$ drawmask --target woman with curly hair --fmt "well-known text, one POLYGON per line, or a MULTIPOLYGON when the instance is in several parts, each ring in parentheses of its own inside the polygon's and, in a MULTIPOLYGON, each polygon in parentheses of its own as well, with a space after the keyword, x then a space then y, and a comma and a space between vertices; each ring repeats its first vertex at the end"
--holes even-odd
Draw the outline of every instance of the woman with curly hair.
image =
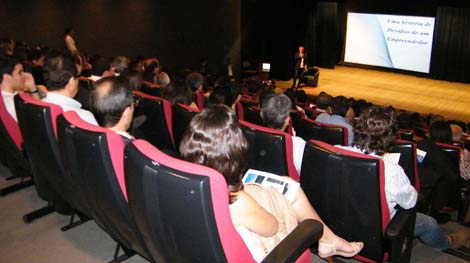
POLYGON ((283 195, 272 189, 267 189, 251 184, 243 185, 242 177, 247 169, 248 144, 241 129, 236 115, 226 105, 216 105, 204 109, 193 118, 180 146, 180 152, 184 160, 210 167, 218 171, 225 177, 229 191, 230 211, 233 223, 257 261, 261 261, 266 255, 304 219, 314 219, 323 223, 323 235, 319 241, 318 253, 321 258, 336 255, 351 257, 357 254, 363 247, 363 242, 348 242, 334 234, 323 222, 308 200, 300 187, 295 198, 290 202, 283 195))
MULTIPOLYGON (((336 146, 349 150, 375 156, 383 159, 385 167, 385 192, 391 218, 396 214, 396 204, 405 209, 413 208, 416 204, 417 200, 417 192, 411 184, 403 169, 395 162, 390 157, 388 153, 395 139, 395 135, 398 128, 396 112, 391 108, 373 106, 362 113, 359 117, 354 126, 355 137, 353 146, 336 146)), ((466 243, 469 239, 469 234, 468 230, 459 232, 449 235, 445 235, 434 218, 421 213, 417 213, 415 227, 415 236, 419 237, 423 243, 440 250, 444 250, 450 247, 458 248, 466 243)))

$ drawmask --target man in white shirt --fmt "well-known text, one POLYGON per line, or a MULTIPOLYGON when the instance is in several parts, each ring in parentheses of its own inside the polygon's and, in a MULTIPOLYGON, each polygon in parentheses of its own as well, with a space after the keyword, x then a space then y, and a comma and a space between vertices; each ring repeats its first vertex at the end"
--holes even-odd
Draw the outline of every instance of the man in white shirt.
MULTIPOLYGON (((270 128, 282 131, 285 131, 288 126, 290 122, 290 112, 292 108, 292 104, 290 99, 286 95, 282 94, 276 94, 269 96, 263 100, 262 104, 261 117, 265 125, 270 128)), ((293 157, 294 165, 299 175, 300 175, 304 149, 306 142, 302 138, 295 136, 295 131, 292 137, 293 149, 293 157)))
POLYGON ((14 102, 14 96, 19 92, 23 91, 32 94, 33 98, 40 99, 36 85, 33 76, 29 73, 23 72, 23 66, 20 61, 15 58, 7 56, 5 57, 0 57, 0 85, 2 97, 6 109, 15 121, 17 121, 17 117, 14 102))
POLYGON ((120 76, 118 77, 106 77, 101 79, 95 83, 95 88, 90 95, 90 106, 100 126, 107 128, 117 133, 123 137, 125 141, 129 141, 135 138, 127 132, 131 125, 133 117, 134 108, 133 101, 133 97, 129 82, 125 77, 120 76))
POLYGON ((74 99, 78 91, 78 83, 79 79, 77 75, 77 68, 73 59, 69 54, 51 53, 47 60, 45 68, 46 70, 45 79, 48 90, 47 96, 41 100, 43 101, 59 105, 63 110, 64 112, 69 111, 74 111, 85 121, 92 124, 97 125, 95 118, 92 113, 81 108, 82 105, 74 99))

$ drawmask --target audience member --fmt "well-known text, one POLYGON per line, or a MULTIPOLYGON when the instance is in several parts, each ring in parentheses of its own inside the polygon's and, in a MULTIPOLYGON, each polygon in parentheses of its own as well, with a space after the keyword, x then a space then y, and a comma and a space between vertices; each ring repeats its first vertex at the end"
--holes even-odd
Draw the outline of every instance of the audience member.
POLYGON ((75 111, 83 120, 95 125, 98 124, 97 123, 92 113, 86 110, 82 109, 82 105, 74 99, 78 91, 78 80, 79 82, 77 68, 71 55, 58 53, 51 53, 47 59, 45 69, 46 71, 45 76, 45 80, 48 88, 48 92, 45 98, 41 100, 61 106, 64 112, 69 111, 75 111))
POLYGON ((148 58, 144 60, 143 61, 143 70, 144 68, 143 74, 143 78, 145 82, 147 82, 155 84, 155 77, 160 71, 160 64, 158 59, 154 58, 148 58))
POLYGON ((431 215, 440 223, 445 223, 450 220, 450 214, 439 212, 442 208, 450 204, 455 207, 457 202, 458 194, 457 188, 459 175, 458 166, 457 168, 436 143, 452 143, 452 133, 449 123, 442 121, 436 121, 431 125, 430 132, 430 138, 425 139, 417 143, 418 148, 426 152, 426 155, 421 163, 418 164, 420 180, 421 185, 425 188, 433 189, 430 197, 431 207, 431 215))
MULTIPOLYGON (((354 131, 356 135, 353 147, 349 146, 338 146, 352 151, 359 152, 382 158, 385 166, 385 192, 391 218, 396 214, 396 204, 405 209, 415 207, 417 200, 417 192, 411 184, 403 169, 388 155, 391 146, 395 139, 396 131, 399 129, 396 121, 396 114, 386 108, 373 106, 362 113, 354 126, 354 131)), ((421 213, 417 213, 414 234, 418 237, 426 244, 441 251, 451 247, 457 248, 465 244, 469 237, 469 232, 466 230, 446 236, 435 220, 431 217, 421 213)))
MULTIPOLYGON (((460 177, 466 180, 470 180, 470 153, 467 149, 463 148, 462 147, 460 154, 460 160, 459 165, 460 173, 460 177)), ((461 126, 457 124, 452 124, 450 125, 452 132, 452 138, 453 142, 461 143, 462 141, 463 130, 461 126)))
POLYGON ((0 86, 2 98, 6 108, 7 112, 12 116, 15 121, 17 121, 17 117, 16 112, 14 101, 14 96, 20 92, 25 92, 29 93, 36 99, 40 99, 36 85, 33 76, 29 73, 23 71, 23 66, 20 61, 15 58, 8 56, 0 56, 0 86))
POLYGON ((92 75, 90 78, 91 80, 96 81, 103 77, 107 77, 114 76, 115 74, 115 69, 112 65, 110 60, 107 58, 101 56, 97 56, 93 58, 92 63, 92 75))
POLYGON ((342 126, 347 128, 348 132, 348 145, 352 145, 354 138, 354 133, 353 128, 349 122, 345 117, 349 109, 346 98, 342 96, 338 96, 331 100, 331 114, 325 112, 316 117, 316 121, 324 123, 337 125, 342 126))
POLYGON ((74 36, 75 33, 73 29, 71 28, 66 28, 65 32, 65 36, 64 39, 66 48, 71 54, 75 54, 78 53, 78 50, 75 43, 74 36))
POLYGON ((317 106, 316 111, 320 112, 331 113, 331 109, 330 106, 332 97, 326 93, 324 92, 323 92, 317 97, 315 102, 317 106))
POLYGON ((115 76, 119 76, 119 75, 124 73, 128 68, 130 61, 127 57, 123 56, 118 56, 114 58, 111 64, 111 65, 115 70, 115 76))
MULTIPOLYGON (((262 102, 261 118, 265 126, 276 130, 285 131, 289 124, 291 119, 290 114, 291 108, 292 108, 290 99, 286 95, 282 94, 276 94, 268 97, 262 102)), ((305 144, 306 142, 301 138, 294 135, 292 136, 293 150, 292 149, 294 165, 299 175, 300 175, 303 156, 305 144)))
POLYGON ((179 103, 186 105, 194 109, 198 110, 198 106, 196 104, 193 100, 193 93, 190 87, 188 87, 182 83, 176 83, 174 87, 173 85, 172 92, 172 97, 169 99, 172 105, 175 105, 179 103))
POLYGON ((134 109, 132 92, 128 80, 122 76, 116 77, 106 77, 101 79, 95 83, 95 89, 91 92, 90 101, 91 109, 99 125, 109 129, 119 134, 127 141, 133 140, 135 138, 126 131, 128 131, 132 123, 134 109))
POLYGON ((121 75, 125 77, 126 77, 129 82, 130 85, 129 86, 132 91, 140 90, 141 89, 143 85, 143 81, 142 74, 141 72, 133 71, 126 71, 121 75))
MULTIPOLYGON (((324 227, 322 236, 319 242, 318 251, 320 257, 327 257, 335 255, 351 257, 357 254, 364 247, 362 242, 348 242, 334 234, 332 230, 325 225, 300 188, 292 202, 288 201, 285 197, 275 190, 263 188, 252 184, 242 185, 242 176, 247 168, 248 144, 242 132, 236 115, 227 106, 219 105, 206 108, 193 118, 180 146, 181 155, 185 160, 210 167, 218 171, 225 177, 229 191, 230 211, 232 221, 256 260, 260 261, 284 238, 294 229, 297 224, 305 219, 314 219, 320 221, 324 227)), ((288 98, 281 94, 287 102, 289 102, 288 98)))

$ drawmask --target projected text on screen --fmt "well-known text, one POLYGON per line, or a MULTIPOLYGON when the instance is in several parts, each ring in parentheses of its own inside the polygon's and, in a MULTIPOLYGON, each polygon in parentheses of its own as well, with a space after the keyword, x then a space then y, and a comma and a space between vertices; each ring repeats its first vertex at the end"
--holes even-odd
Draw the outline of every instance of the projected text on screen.
POLYGON ((429 73, 429 69, 431 54, 435 19, 431 17, 403 16, 354 13, 348 13, 348 17, 344 62, 385 67, 427 73, 429 73))

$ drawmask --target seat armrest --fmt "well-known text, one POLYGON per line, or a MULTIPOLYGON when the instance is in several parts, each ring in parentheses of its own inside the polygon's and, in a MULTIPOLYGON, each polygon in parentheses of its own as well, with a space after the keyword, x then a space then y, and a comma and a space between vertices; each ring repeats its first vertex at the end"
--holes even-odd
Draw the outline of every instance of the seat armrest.
POLYGON ((386 229, 385 238, 388 244, 389 248, 390 255, 389 260, 390 263, 399 263, 410 262, 411 255, 412 249, 412 243, 414 236, 414 231, 416 216, 416 208, 413 208, 406 210, 400 207, 397 212, 390 222, 386 229))
POLYGON ((323 225, 318 221, 311 219, 307 219, 302 222, 287 236, 264 258, 262 262, 265 263, 276 262, 293 262, 318 240, 322 236, 323 232, 323 225))
POLYGON ((385 236, 388 239, 392 241, 396 239, 401 237, 408 228, 406 227, 407 225, 412 223, 413 228, 414 230, 414 225, 416 214, 416 209, 414 208, 408 209, 406 210, 400 207, 399 208, 395 215, 390 222, 386 229, 385 236))

